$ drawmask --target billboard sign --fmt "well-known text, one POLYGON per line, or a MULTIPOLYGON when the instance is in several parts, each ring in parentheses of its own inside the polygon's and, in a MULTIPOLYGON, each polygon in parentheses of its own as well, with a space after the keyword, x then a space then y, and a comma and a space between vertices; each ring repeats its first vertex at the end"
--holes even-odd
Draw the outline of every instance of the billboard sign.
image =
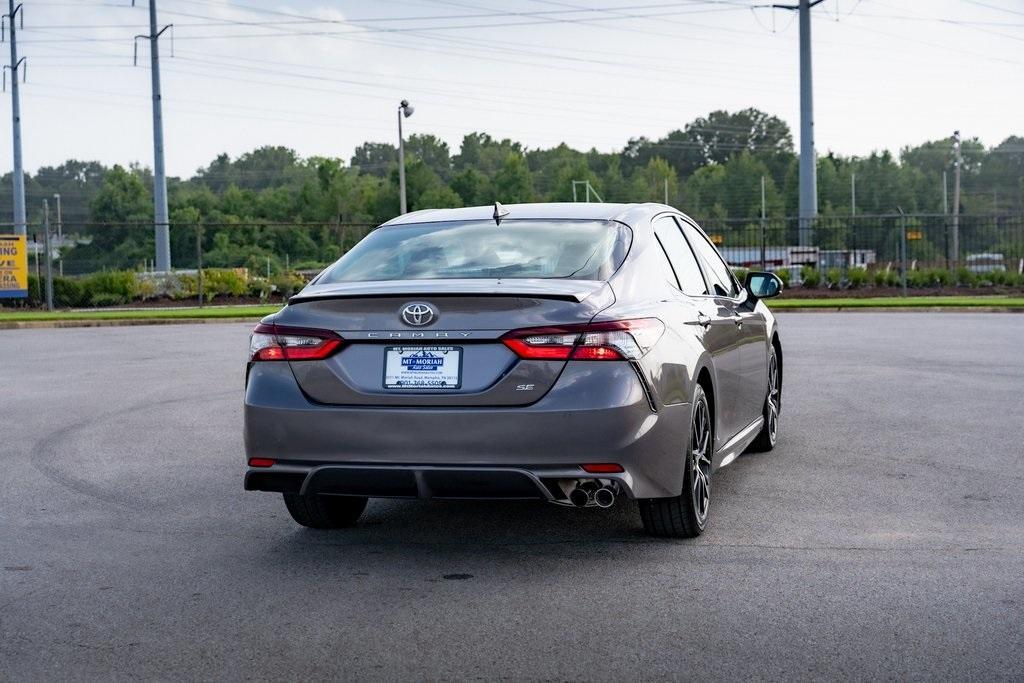
POLYGON ((0 298, 25 298, 28 294, 28 270, 27 243, 25 235, 0 235, 0 298))

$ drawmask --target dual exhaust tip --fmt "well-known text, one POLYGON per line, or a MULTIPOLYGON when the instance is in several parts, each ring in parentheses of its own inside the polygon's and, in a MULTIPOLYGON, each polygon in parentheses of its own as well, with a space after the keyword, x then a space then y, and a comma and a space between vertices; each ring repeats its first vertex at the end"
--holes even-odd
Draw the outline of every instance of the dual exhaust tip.
POLYGON ((592 504, 604 509, 612 507, 616 499, 616 492, 612 487, 601 485, 595 481, 586 481, 577 484, 569 493, 569 500, 574 506, 582 508, 592 504))

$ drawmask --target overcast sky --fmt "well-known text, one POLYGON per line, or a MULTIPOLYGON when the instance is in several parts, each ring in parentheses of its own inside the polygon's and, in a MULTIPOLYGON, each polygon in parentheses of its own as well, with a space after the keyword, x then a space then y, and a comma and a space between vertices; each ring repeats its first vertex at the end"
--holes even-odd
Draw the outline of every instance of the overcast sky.
MULTIPOLYGON (((173 23, 174 57, 168 30, 161 48, 167 171, 187 177, 222 151, 234 156, 262 145, 286 145, 305 155, 349 156, 365 140, 395 142, 397 102, 407 97, 417 109, 406 123, 406 133, 432 133, 448 141, 455 152, 464 133, 482 131, 542 148, 564 141, 577 149, 620 150, 631 136, 657 137, 715 109, 761 108, 788 121, 798 142, 798 39, 795 12, 760 7, 761 0, 412 0, 390 1, 159 0, 160 24, 173 23)), ((1010 134, 1024 135, 1024 0, 826 0, 812 11, 817 150, 860 155, 947 136, 956 128, 993 146, 1010 134)), ((21 89, 25 168, 29 171, 70 158, 152 166, 152 143, 148 42, 139 42, 139 66, 132 67, 133 35, 148 30, 145 0, 132 9, 130 0, 24 0, 24 31, 18 31, 19 53, 28 59, 28 81, 21 89)), ((0 170, 11 170, 10 83, 4 98, 5 132, 0 138, 0 170)))

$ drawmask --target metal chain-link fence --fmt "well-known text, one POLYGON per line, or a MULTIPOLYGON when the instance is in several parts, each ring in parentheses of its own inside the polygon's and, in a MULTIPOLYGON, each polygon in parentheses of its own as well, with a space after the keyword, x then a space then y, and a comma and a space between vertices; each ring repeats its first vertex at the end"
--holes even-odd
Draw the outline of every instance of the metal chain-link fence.
MULTIPOLYGON (((304 283, 366 236, 375 226, 365 224, 262 223, 258 224, 171 224, 172 273, 153 272, 154 234, 153 224, 62 224, 50 225, 49 254, 52 277, 52 305, 56 308, 214 304, 281 301, 302 287, 304 283)), ((993 285, 1024 287, 1024 215, 994 216, 928 214, 821 217, 806 222, 796 218, 699 221, 734 268, 763 268, 779 272, 791 284, 811 277, 848 286, 899 285, 907 277, 912 287, 928 285, 972 286, 993 285)), ((46 233, 41 225, 28 226, 29 298, 5 301, 6 306, 46 307, 46 233)))

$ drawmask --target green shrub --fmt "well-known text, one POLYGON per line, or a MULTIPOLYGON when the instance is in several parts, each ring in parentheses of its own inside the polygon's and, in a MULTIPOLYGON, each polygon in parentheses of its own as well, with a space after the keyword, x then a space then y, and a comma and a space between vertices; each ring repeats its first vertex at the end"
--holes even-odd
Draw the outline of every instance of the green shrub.
POLYGON ((801 268, 801 278, 803 286, 807 288, 815 288, 819 286, 820 282, 820 274, 817 269, 808 265, 806 265, 801 268))
POLYGON ((204 295, 210 299, 217 295, 238 297, 247 294, 248 284, 245 278, 233 269, 203 269, 204 295))
POLYGON ((308 260, 298 261, 292 264, 292 269, 298 271, 321 271, 331 263, 327 262, 308 260))
POLYGON ((918 288, 927 287, 931 285, 931 277, 929 271, 925 270, 910 270, 907 274, 907 283, 909 287, 918 288))
POLYGON ((284 297, 289 297, 293 295, 305 286, 305 280, 300 276, 294 273, 284 273, 273 276, 270 281, 275 292, 284 297))
MULTIPOLYGON (((90 301, 98 295, 108 294, 117 297, 121 303, 134 299, 137 295, 139 290, 137 277, 135 273, 130 271, 110 271, 92 274, 81 281, 83 296, 90 301)), ((110 300, 108 297, 100 300, 110 300)))
POLYGON ((949 270, 942 268, 937 268, 933 270, 933 279, 936 286, 943 287, 948 286, 951 281, 951 274, 949 270))
POLYGON ((266 278, 260 277, 254 277, 249 279, 247 286, 247 294, 252 297, 258 297, 262 300, 266 299, 269 295, 270 291, 270 283, 266 278))
POLYGON ((826 272, 825 279, 826 283, 829 288, 837 288, 840 286, 842 279, 842 271, 838 268, 833 267, 828 269, 826 272))
POLYGON ((148 278, 140 279, 139 278, 137 296, 142 300, 147 300, 156 298, 160 293, 158 285, 154 279, 148 278))
POLYGON ((85 297, 84 288, 80 282, 71 278, 58 276, 53 278, 53 298, 55 306, 62 307, 77 307, 86 305, 87 301, 85 297))
POLYGON ((744 283, 749 270, 744 268, 734 268, 733 273, 737 279, 741 284, 744 283))
POLYGON ((779 277, 783 284, 784 288, 788 288, 790 284, 790 270, 787 268, 783 268, 774 272, 779 277))
POLYGON ((855 289, 863 287, 869 283, 869 274, 864 268, 852 268, 848 271, 847 275, 849 287, 855 289))
POLYGON ((985 274, 985 279, 989 281, 993 285, 1001 286, 1007 284, 1007 273, 1004 271, 993 271, 985 274))
POLYGON ((956 271, 955 276, 957 284, 962 286, 971 287, 976 285, 978 280, 977 276, 965 267, 961 265, 956 271))
POLYGON ((168 289, 168 295, 173 299, 178 300, 189 299, 198 297, 198 281, 196 275, 190 274, 176 273, 168 289))
POLYGON ((89 302, 92 307, 101 307, 123 305, 128 301, 121 295, 109 292, 98 292, 91 295, 89 302))

